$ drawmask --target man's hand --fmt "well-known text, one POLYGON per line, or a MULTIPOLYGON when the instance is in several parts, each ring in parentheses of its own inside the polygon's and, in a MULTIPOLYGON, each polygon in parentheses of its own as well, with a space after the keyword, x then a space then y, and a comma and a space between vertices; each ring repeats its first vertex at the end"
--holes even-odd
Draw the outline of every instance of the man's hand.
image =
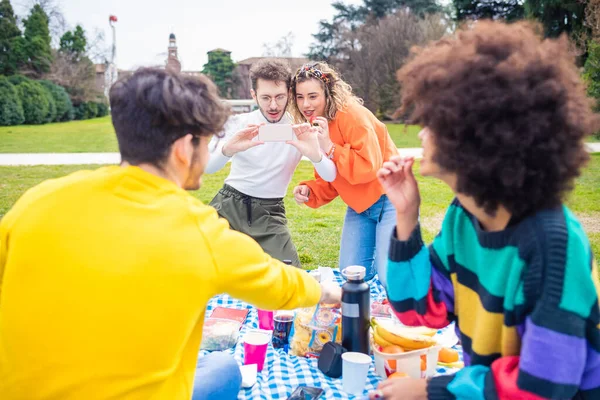
POLYGON ((318 124, 317 130, 318 136, 319 144, 324 153, 328 153, 332 147, 333 143, 330 138, 327 119, 323 117, 315 117, 314 122, 318 124))
POLYGON ((310 192, 310 188, 306 185, 300 185, 296 187, 295 187, 293 191, 294 198, 297 204, 301 205, 308 201, 309 199, 310 192))
POLYGON ((342 292, 341 287, 336 283, 330 281, 321 283, 321 294, 320 303, 325 304, 338 306, 341 304, 341 300, 342 292))
POLYGON ((382 168, 378 171, 377 176, 388 198, 395 208, 397 215, 397 234, 399 240, 408 240, 418 221, 418 215, 420 203, 420 196, 417 182, 413 174, 412 168, 414 163, 414 157, 403 158, 399 156, 395 156, 383 164, 382 168))
POLYGON ((256 146, 264 144, 264 142, 252 140, 258 135, 259 125, 248 125, 248 127, 243 129, 238 132, 228 140, 225 144, 222 149, 222 153, 227 157, 231 157, 237 153, 244 151, 256 146))
POLYGON ((374 391, 369 394, 369 399, 374 400, 378 399, 389 400, 427 400, 427 380, 423 379, 408 378, 398 378, 388 379, 380 383, 377 390, 374 391))
POLYGON ((294 132, 296 136, 295 140, 285 142, 293 146, 304 156, 310 159, 313 163, 317 163, 321 161, 322 157, 317 134, 316 129, 312 127, 307 123, 302 123, 304 124, 293 125, 294 132))

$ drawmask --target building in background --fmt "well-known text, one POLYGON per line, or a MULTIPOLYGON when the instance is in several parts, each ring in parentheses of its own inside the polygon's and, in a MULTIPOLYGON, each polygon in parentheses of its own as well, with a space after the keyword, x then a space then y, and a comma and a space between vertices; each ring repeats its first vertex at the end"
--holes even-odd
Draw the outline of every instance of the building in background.
MULTIPOLYGON (((246 59, 245 59, 238 62, 233 74, 236 76, 236 90, 234 98, 241 99, 251 99, 251 84, 249 74, 251 66, 260 60, 266 58, 274 58, 272 57, 251 57, 246 59)), ((299 57, 274 57, 277 58, 281 58, 285 60, 289 63, 293 73, 304 64, 310 62, 309 58, 299 57)))

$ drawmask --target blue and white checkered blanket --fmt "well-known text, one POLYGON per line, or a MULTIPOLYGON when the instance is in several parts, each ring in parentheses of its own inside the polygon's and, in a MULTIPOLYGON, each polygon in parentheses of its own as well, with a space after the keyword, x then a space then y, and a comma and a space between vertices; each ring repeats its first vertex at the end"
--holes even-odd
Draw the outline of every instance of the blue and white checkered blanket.
MULTIPOLYGON (((257 375, 257 382, 252 388, 240 390, 239 399, 287 399, 298 386, 321 387, 324 391, 321 398, 328 399, 361 399, 361 396, 353 396, 346 393, 342 390, 342 380, 328 377, 317 368, 318 360, 293 356, 286 353, 281 349, 275 349, 269 344, 263 370, 257 375)), ((242 301, 232 298, 227 295, 219 295, 210 300, 207 309, 207 316, 214 308, 219 306, 233 308, 248 309, 249 313, 240 333, 240 339, 247 329, 258 329, 258 318, 256 308, 242 301)), ((368 392, 376 388, 381 379, 375 371, 374 362, 369 371, 367 381, 363 395, 367 397, 368 392)), ((369 281, 371 289, 371 296, 373 301, 382 301, 385 297, 385 292, 378 280, 369 281)), ((241 339, 233 349, 228 350, 241 365, 243 361, 243 343, 241 339)), ((338 270, 334 270, 334 279, 341 285, 344 281, 338 270)), ((438 374, 450 373, 455 371, 438 366, 438 374)), ((201 351, 200 356, 205 355, 207 351, 201 351)))

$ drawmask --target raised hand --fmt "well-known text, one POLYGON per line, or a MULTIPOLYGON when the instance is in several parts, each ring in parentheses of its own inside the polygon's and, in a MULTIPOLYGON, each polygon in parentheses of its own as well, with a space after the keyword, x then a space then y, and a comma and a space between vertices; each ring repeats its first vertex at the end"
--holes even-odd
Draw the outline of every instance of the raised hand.
POLYGON ((308 201, 309 199, 310 192, 310 188, 306 185, 299 185, 294 188, 293 192, 294 198, 297 204, 301 205, 308 201))
POLYGON ((242 152, 256 146, 264 144, 265 143, 261 141, 257 141, 253 140, 258 134, 259 130, 259 125, 247 125, 249 126, 241 130, 231 137, 223 147, 222 150, 223 155, 230 157, 239 152, 242 152))
POLYGON ((377 176, 389 200, 395 207, 397 215, 397 234, 399 240, 407 240, 417 223, 420 203, 420 195, 417 182, 414 176, 412 169, 414 162, 414 157, 403 158, 399 156, 395 156, 383 164, 382 168, 378 171, 377 176))
POLYGON ((295 125, 293 127, 296 138, 295 140, 285 142, 293 146, 304 156, 305 156, 315 163, 320 162, 322 158, 322 154, 320 148, 316 130, 307 123, 295 125))

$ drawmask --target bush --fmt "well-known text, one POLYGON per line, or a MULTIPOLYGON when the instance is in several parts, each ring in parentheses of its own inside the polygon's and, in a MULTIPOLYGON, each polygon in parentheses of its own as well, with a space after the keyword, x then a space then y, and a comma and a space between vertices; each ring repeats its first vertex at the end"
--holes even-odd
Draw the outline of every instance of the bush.
POLYGON ((30 79, 22 75, 11 75, 13 76, 9 76, 8 79, 12 85, 16 86, 23 82, 27 82, 31 81, 30 79))
POLYGON ((97 105, 98 110, 97 117, 103 117, 108 115, 109 113, 109 108, 107 104, 103 102, 98 102, 97 105))
POLYGON ((52 82, 44 80, 38 81, 49 91, 53 98, 56 106, 56 115, 53 121, 57 122, 68 121, 73 120, 74 116, 74 112, 73 105, 65 89, 62 87, 52 82))
POLYGON ((30 80, 26 80, 17 85, 17 89, 23 106, 24 115, 26 124, 41 124, 45 123, 50 111, 50 100, 51 96, 45 88, 40 83, 30 80))
POLYGON ((46 93, 46 95, 48 99, 49 108, 48 109, 48 113, 46 116, 44 123, 47 123, 52 122, 55 120, 57 111, 56 108, 56 103, 52 94, 44 85, 39 82, 41 81, 36 81, 43 89, 46 93))
POLYGON ((13 84, 4 76, 0 76, 0 126, 21 125, 24 121, 24 114, 22 105, 17 91, 13 84))
POLYGON ((96 103, 92 102, 83 102, 75 106, 75 120, 84 120, 94 118, 98 115, 98 107, 96 103))

